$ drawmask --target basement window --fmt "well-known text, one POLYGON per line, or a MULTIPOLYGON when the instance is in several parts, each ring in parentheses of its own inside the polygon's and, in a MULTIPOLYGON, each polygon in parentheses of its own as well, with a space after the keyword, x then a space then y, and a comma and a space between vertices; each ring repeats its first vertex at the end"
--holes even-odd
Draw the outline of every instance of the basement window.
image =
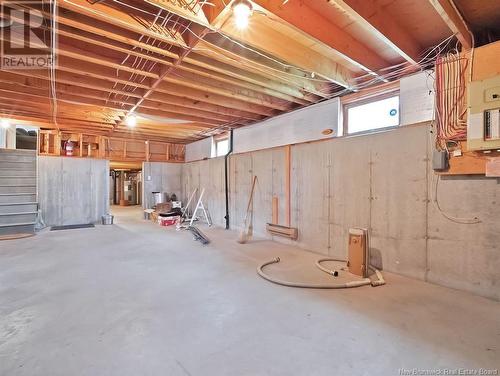
POLYGON ((229 149, 229 139, 227 138, 223 139, 217 140, 215 142, 215 156, 218 157, 226 155, 229 149))
POLYGON ((374 130, 399 126, 400 119, 399 96, 393 93, 389 96, 378 97, 347 105, 344 110, 344 123, 346 134, 353 134, 367 132, 374 130))

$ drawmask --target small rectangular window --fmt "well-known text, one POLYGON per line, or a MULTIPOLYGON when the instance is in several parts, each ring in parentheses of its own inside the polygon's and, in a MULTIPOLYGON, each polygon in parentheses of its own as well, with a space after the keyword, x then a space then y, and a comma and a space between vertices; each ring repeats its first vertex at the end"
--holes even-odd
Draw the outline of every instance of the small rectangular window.
POLYGON ((215 142, 216 150, 216 157, 218 157, 226 155, 228 151, 229 145, 229 139, 226 138, 226 139, 219 140, 215 142))
POLYGON ((399 95, 394 95, 381 99, 376 99, 366 103, 348 105, 345 112, 347 127, 347 133, 351 134, 369 131, 378 129, 398 126, 400 124, 399 103, 399 95))

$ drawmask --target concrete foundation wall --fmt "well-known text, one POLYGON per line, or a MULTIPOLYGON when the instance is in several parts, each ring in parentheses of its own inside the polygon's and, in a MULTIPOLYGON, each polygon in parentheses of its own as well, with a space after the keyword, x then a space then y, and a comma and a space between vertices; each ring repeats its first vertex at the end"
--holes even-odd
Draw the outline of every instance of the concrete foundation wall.
POLYGON ((67 225, 100 222, 101 216, 109 212, 109 202, 108 198, 109 188, 109 161, 86 158, 74 158, 39 156, 38 161, 38 198, 44 221, 48 226, 57 225, 67 225))
POLYGON ((143 162, 142 170, 143 172, 143 197, 142 202, 144 208, 151 208, 153 205, 153 201, 152 192, 166 192, 170 195, 174 193, 180 198, 182 193, 181 188, 181 174, 182 164, 177 163, 157 162, 143 162))
POLYGON ((340 118, 340 98, 338 97, 271 118, 261 122, 234 130, 234 152, 239 153, 293 144, 315 140, 331 138, 342 134, 341 128, 339 130, 340 118), (329 128, 333 133, 325 135, 321 132, 329 128))
POLYGON ((188 162, 200 160, 211 157, 212 147, 212 137, 207 137, 207 138, 197 141, 191 143, 186 146, 185 160, 188 162))
MULTIPOLYGON (((292 146, 292 226, 299 228, 299 237, 296 243, 276 237, 277 241, 293 243, 302 248, 334 257, 346 258, 347 232, 350 227, 370 227, 372 263, 385 270, 486 296, 500 301, 500 215, 498 208, 500 184, 498 179, 475 177, 443 178, 439 183, 439 200, 442 210, 455 217, 478 217, 482 222, 478 224, 459 224, 446 219, 433 204, 436 177, 429 164, 430 146, 428 124, 400 128, 387 132, 301 144, 292 146)), ((278 195, 280 206, 280 223, 284 218, 284 147, 233 155, 230 159, 230 205, 231 227, 238 228, 242 224, 250 190, 253 174, 258 177, 253 209, 254 233, 259 236, 270 237, 265 230, 265 223, 271 221, 272 197, 278 195)), ((219 158, 184 164, 182 168, 182 189, 184 198, 195 188, 206 188, 206 201, 216 225, 224 225, 224 158, 219 158)))

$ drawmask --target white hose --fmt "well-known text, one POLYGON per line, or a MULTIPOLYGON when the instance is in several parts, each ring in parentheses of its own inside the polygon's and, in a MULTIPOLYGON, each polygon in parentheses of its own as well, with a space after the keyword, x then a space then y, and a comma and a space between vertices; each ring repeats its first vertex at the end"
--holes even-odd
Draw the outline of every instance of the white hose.
MULTIPOLYGON (((314 284, 297 282, 293 282, 281 280, 270 276, 264 273, 263 269, 268 265, 274 264, 280 262, 280 258, 278 256, 272 260, 264 263, 260 265, 257 269, 257 273, 263 278, 273 283, 285 286, 292 287, 303 288, 326 289, 330 289, 349 288, 372 284, 371 280, 367 278, 360 280, 352 281, 344 283, 336 283, 314 284)), ((324 272, 326 270, 328 269, 323 270, 325 268, 321 267, 324 272)), ((327 273, 332 274, 329 270, 327 273)), ((327 259, 321 259, 324 261, 327 259)), ((327 260, 333 260, 332 258, 327 260)), ((338 259, 333 261, 339 261, 338 259)))
MULTIPOLYGON (((374 287, 382 285, 386 284, 385 283, 385 281, 382 275, 382 273, 371 265, 369 265, 369 269, 373 271, 374 271, 375 275, 376 275, 377 279, 372 281, 371 279, 367 278, 366 279, 370 280, 371 285, 374 287)), ((323 258, 316 261, 316 265, 319 269, 328 274, 333 275, 334 275, 334 271, 326 268, 321 265, 322 262, 330 261, 345 262, 347 261, 343 260, 342 260, 330 258, 323 258)), ((346 268, 341 268, 341 270, 346 270, 346 268)))

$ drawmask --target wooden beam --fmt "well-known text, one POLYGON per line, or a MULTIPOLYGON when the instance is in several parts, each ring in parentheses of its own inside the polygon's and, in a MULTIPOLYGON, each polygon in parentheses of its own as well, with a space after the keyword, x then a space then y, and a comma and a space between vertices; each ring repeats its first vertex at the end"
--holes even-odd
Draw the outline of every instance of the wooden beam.
MULTIPOLYGON (((117 38, 117 32, 109 34, 86 21, 75 21, 75 19, 82 19, 82 15, 71 13, 71 18, 68 10, 63 10, 59 16, 58 20, 61 24, 58 31, 60 35, 66 36, 79 41, 92 44, 135 56, 159 63, 171 65, 173 61, 165 57, 161 59, 154 56, 164 55, 170 57, 176 57, 175 53, 143 43, 137 43, 129 37, 117 38), (140 50, 148 50, 155 54, 145 54, 140 50)), ((285 85, 248 72, 236 67, 213 60, 209 61, 198 61, 198 59, 188 58, 189 66, 184 64, 177 67, 181 70, 184 70, 209 77, 219 81, 226 82, 277 97, 303 105, 316 101, 306 97, 303 92, 294 89, 289 85, 285 85), (229 76, 236 77, 241 80, 231 80, 229 76), (220 71, 223 75, 213 74, 220 71)), ((41 8, 34 7, 43 14, 51 16, 41 8)), ((198 55, 202 59, 208 59, 198 55)))
POLYGON ((115 26, 127 30, 143 35, 148 36, 163 42, 183 47, 185 47, 182 38, 175 38, 170 34, 164 33, 160 33, 155 30, 146 27, 138 21, 139 18, 118 10, 112 8, 102 4, 96 3, 92 5, 84 0, 63 0, 58 2, 59 7, 72 11, 115 26))
POLYGON ((243 68, 272 79, 277 80, 302 91, 311 93, 321 98, 329 98, 329 92, 325 90, 326 82, 311 80, 311 74, 290 66, 286 67, 276 61, 270 59, 263 54, 260 54, 255 51, 245 49, 243 46, 232 43, 223 43, 224 41, 215 36, 209 36, 199 43, 196 53, 206 59, 215 60, 223 64, 238 68, 243 68))
POLYGON ((255 114, 267 116, 272 116, 277 114, 275 110, 250 103, 246 103, 238 99, 226 96, 223 96, 218 94, 206 93, 199 89, 195 89, 193 84, 189 85, 179 85, 165 82, 157 87, 155 94, 158 92, 181 96, 217 105, 223 105, 237 110, 255 113, 255 114))
MULTIPOLYGON (((220 5, 214 6, 211 12, 220 12, 215 16, 215 20, 209 24, 197 14, 193 17, 185 12, 183 8, 176 5, 176 3, 165 2, 160 0, 149 0, 149 2, 157 4, 160 7, 167 9, 171 12, 198 24, 207 27, 207 32, 214 28, 214 22, 220 28, 218 31, 231 34, 233 38, 239 38, 243 42, 251 45, 259 49, 310 72, 314 72, 342 86, 346 87, 350 86, 349 81, 353 75, 346 68, 309 49, 308 50, 297 48, 299 46, 294 40, 281 35, 277 38, 274 37, 279 34, 275 32, 270 28, 265 28, 265 30, 255 30, 259 25, 256 21, 252 25, 252 32, 246 32, 242 40, 241 35, 233 28, 228 27, 230 23, 223 23, 230 15, 229 6, 220 5), (219 18, 222 13, 224 21, 219 18), (266 38, 261 37, 266 34, 266 38)), ((277 1, 269 1, 273 4, 277 1)))
MULTIPOLYGON (((64 12, 58 16, 58 22, 62 24, 58 31, 60 35, 64 35, 75 39, 125 53, 128 49, 129 54, 147 59, 153 61, 165 63, 174 62, 168 58, 177 58, 178 55, 166 49, 162 49, 155 46, 137 41, 127 36, 120 35, 119 30, 109 34, 106 30, 100 29, 94 26, 94 24, 84 21, 80 15, 72 13, 70 17, 64 12), (144 53, 140 51, 148 51, 154 54, 144 53), (163 58, 156 58, 154 55, 163 56, 163 58)), ((280 83, 252 73, 233 66, 205 58, 200 55, 196 58, 192 55, 184 60, 201 69, 191 68, 181 64, 179 68, 202 74, 205 72, 202 69, 207 69, 211 71, 238 78, 245 82, 253 83, 296 98, 304 98, 304 94, 299 91, 295 90, 288 85, 284 85, 280 83)), ((214 75, 213 78, 218 79, 223 79, 222 77, 214 75)), ((40 9, 43 14, 50 16, 49 14, 40 9)))
POLYGON ((348 33, 308 7, 305 2, 299 1, 289 1, 284 3, 280 1, 268 0, 254 0, 254 2, 290 25, 299 31, 306 34, 327 46, 331 47, 338 55, 339 57, 344 59, 366 71, 370 71, 375 72, 389 65, 385 60, 359 41, 355 39, 348 33))
POLYGON ((468 26, 460 13, 454 4, 452 0, 428 0, 433 7, 443 20, 448 27, 458 39, 464 49, 470 49, 473 45, 473 41, 472 34, 469 29, 468 26))
POLYGON ((351 87, 354 76, 348 68, 336 61, 315 51, 306 44, 310 41, 309 36, 302 41, 298 41, 295 37, 291 37, 277 30, 267 21, 263 21, 257 17, 248 29, 244 34, 232 23, 228 23, 221 31, 223 33, 255 50, 260 52, 262 55, 269 56, 268 62, 274 59, 284 62, 284 66, 291 66, 303 71, 308 75, 310 79, 323 79, 344 87, 351 87))
MULTIPOLYGON (((250 112, 240 111, 212 104, 168 94, 156 92, 141 107, 155 109, 160 111, 164 110, 177 113, 194 115, 220 121, 233 121, 242 118, 248 120, 259 120, 263 117, 250 112)), ((80 80, 85 78, 75 75, 69 75, 64 72, 57 72, 57 92, 61 95, 59 99, 71 101, 85 105, 98 105, 121 111, 125 111, 129 108, 135 103, 134 98, 127 99, 122 96, 131 94, 118 90, 113 90, 122 97, 109 96, 107 92, 110 88, 100 86, 96 83, 90 86, 96 90, 69 85, 59 84, 60 78, 65 78, 64 82, 69 83, 73 80, 80 80), (119 104, 125 104, 131 106, 125 108, 119 104)), ((13 96, 15 92, 24 93, 24 100, 26 95, 35 95, 42 98, 48 98, 49 79, 45 71, 20 70, 13 72, 0 71, 0 81, 10 86, 3 88, 11 90, 13 96)), ((155 116, 165 115, 158 111, 155 116)), ((137 96, 134 92, 130 95, 137 96)))
POLYGON ((398 23, 399 20, 391 15, 376 2, 363 0, 329 0, 328 4, 335 6, 348 13, 349 16, 370 33, 383 42, 397 53, 404 59, 412 64, 417 64, 422 49, 417 40, 398 23))
POLYGON ((196 89, 197 88, 203 88, 204 91, 215 94, 244 101, 258 105, 282 111, 286 111, 290 109, 290 105, 289 102, 264 94, 258 93, 254 91, 236 87, 233 84, 221 83, 205 77, 193 75, 192 73, 179 71, 170 77, 166 77, 162 80, 164 81, 196 89))
MULTIPOLYGON (((183 51, 173 65, 167 67, 162 70, 157 79, 152 82, 149 89, 145 93, 131 109, 127 113, 127 114, 121 121, 118 125, 124 122, 126 117, 131 114, 138 109, 143 102, 153 93, 162 82, 164 80, 175 71, 176 67, 181 64, 185 56, 187 56, 194 46, 198 41, 198 39, 187 38, 185 42, 189 44, 187 49, 183 51)), ((197 37, 201 40, 209 30, 205 28, 198 31, 197 37)))

